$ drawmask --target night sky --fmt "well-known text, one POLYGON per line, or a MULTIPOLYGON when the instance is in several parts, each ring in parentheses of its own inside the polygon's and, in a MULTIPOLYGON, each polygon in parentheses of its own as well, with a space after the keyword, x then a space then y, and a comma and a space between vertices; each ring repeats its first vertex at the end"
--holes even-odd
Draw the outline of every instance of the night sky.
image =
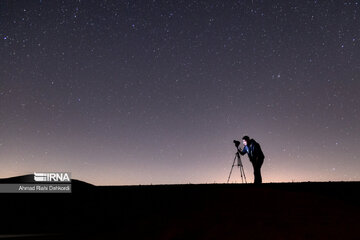
MULTIPOLYGON (((236 150, 232 141, 247 135, 259 142, 265 155, 265 161, 262 168, 263 182, 334 181, 360 181, 360 1, 258 1, 254 0, 224 1, 60 1, 0 0, 0 178, 44 171, 69 171, 73 177, 98 185, 170 184, 226 182, 236 150)), ((245 155, 242 159, 248 181, 253 181, 253 168, 245 155)), ((239 170, 235 169, 230 182, 241 182, 239 170)))

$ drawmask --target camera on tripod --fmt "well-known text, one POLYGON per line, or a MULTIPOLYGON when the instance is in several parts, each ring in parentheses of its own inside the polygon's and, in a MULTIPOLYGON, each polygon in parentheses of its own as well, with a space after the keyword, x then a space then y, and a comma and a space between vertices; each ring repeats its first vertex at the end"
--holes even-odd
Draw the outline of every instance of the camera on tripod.
POLYGON ((237 149, 239 147, 240 143, 240 141, 235 140, 233 141, 237 149))
MULTIPOLYGON (((238 166, 240 169, 240 173, 242 182, 243 184, 245 179, 245 183, 247 183, 245 174, 242 163, 239 151, 240 141, 234 140, 233 141, 237 149, 237 152, 235 154, 235 158, 234 158, 232 166, 230 172, 227 182, 228 184, 229 182, 233 168, 234 166, 238 166), (237 162, 236 164, 236 160, 237 158, 237 162)), ((241 152, 241 149, 240 150, 241 152)))

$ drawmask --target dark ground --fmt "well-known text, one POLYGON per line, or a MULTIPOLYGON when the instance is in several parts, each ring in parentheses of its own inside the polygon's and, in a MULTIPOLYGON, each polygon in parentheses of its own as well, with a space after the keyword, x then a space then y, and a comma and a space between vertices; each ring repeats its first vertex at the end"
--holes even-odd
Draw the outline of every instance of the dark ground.
POLYGON ((125 186, 97 187, 78 181, 72 180, 73 193, 32 193, 0 194, 1 216, 0 237, 19 236, 19 239, 68 239, 72 238, 83 239, 360 239, 360 182, 287 183, 265 184, 258 186, 247 184, 156 185, 150 186, 125 186))

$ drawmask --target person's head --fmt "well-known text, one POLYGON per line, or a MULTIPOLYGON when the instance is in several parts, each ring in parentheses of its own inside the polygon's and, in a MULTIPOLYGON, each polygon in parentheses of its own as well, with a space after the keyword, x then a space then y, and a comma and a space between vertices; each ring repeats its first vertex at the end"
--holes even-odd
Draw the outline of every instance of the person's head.
POLYGON ((244 136, 242 139, 244 147, 245 146, 248 146, 246 145, 250 142, 250 138, 248 136, 244 136))

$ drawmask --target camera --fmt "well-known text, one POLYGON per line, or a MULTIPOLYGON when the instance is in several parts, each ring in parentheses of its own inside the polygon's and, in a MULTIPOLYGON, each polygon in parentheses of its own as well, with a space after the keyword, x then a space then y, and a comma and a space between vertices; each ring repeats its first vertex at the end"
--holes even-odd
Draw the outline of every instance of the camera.
POLYGON ((233 141, 237 149, 239 147, 240 143, 240 141, 235 140, 233 141))

